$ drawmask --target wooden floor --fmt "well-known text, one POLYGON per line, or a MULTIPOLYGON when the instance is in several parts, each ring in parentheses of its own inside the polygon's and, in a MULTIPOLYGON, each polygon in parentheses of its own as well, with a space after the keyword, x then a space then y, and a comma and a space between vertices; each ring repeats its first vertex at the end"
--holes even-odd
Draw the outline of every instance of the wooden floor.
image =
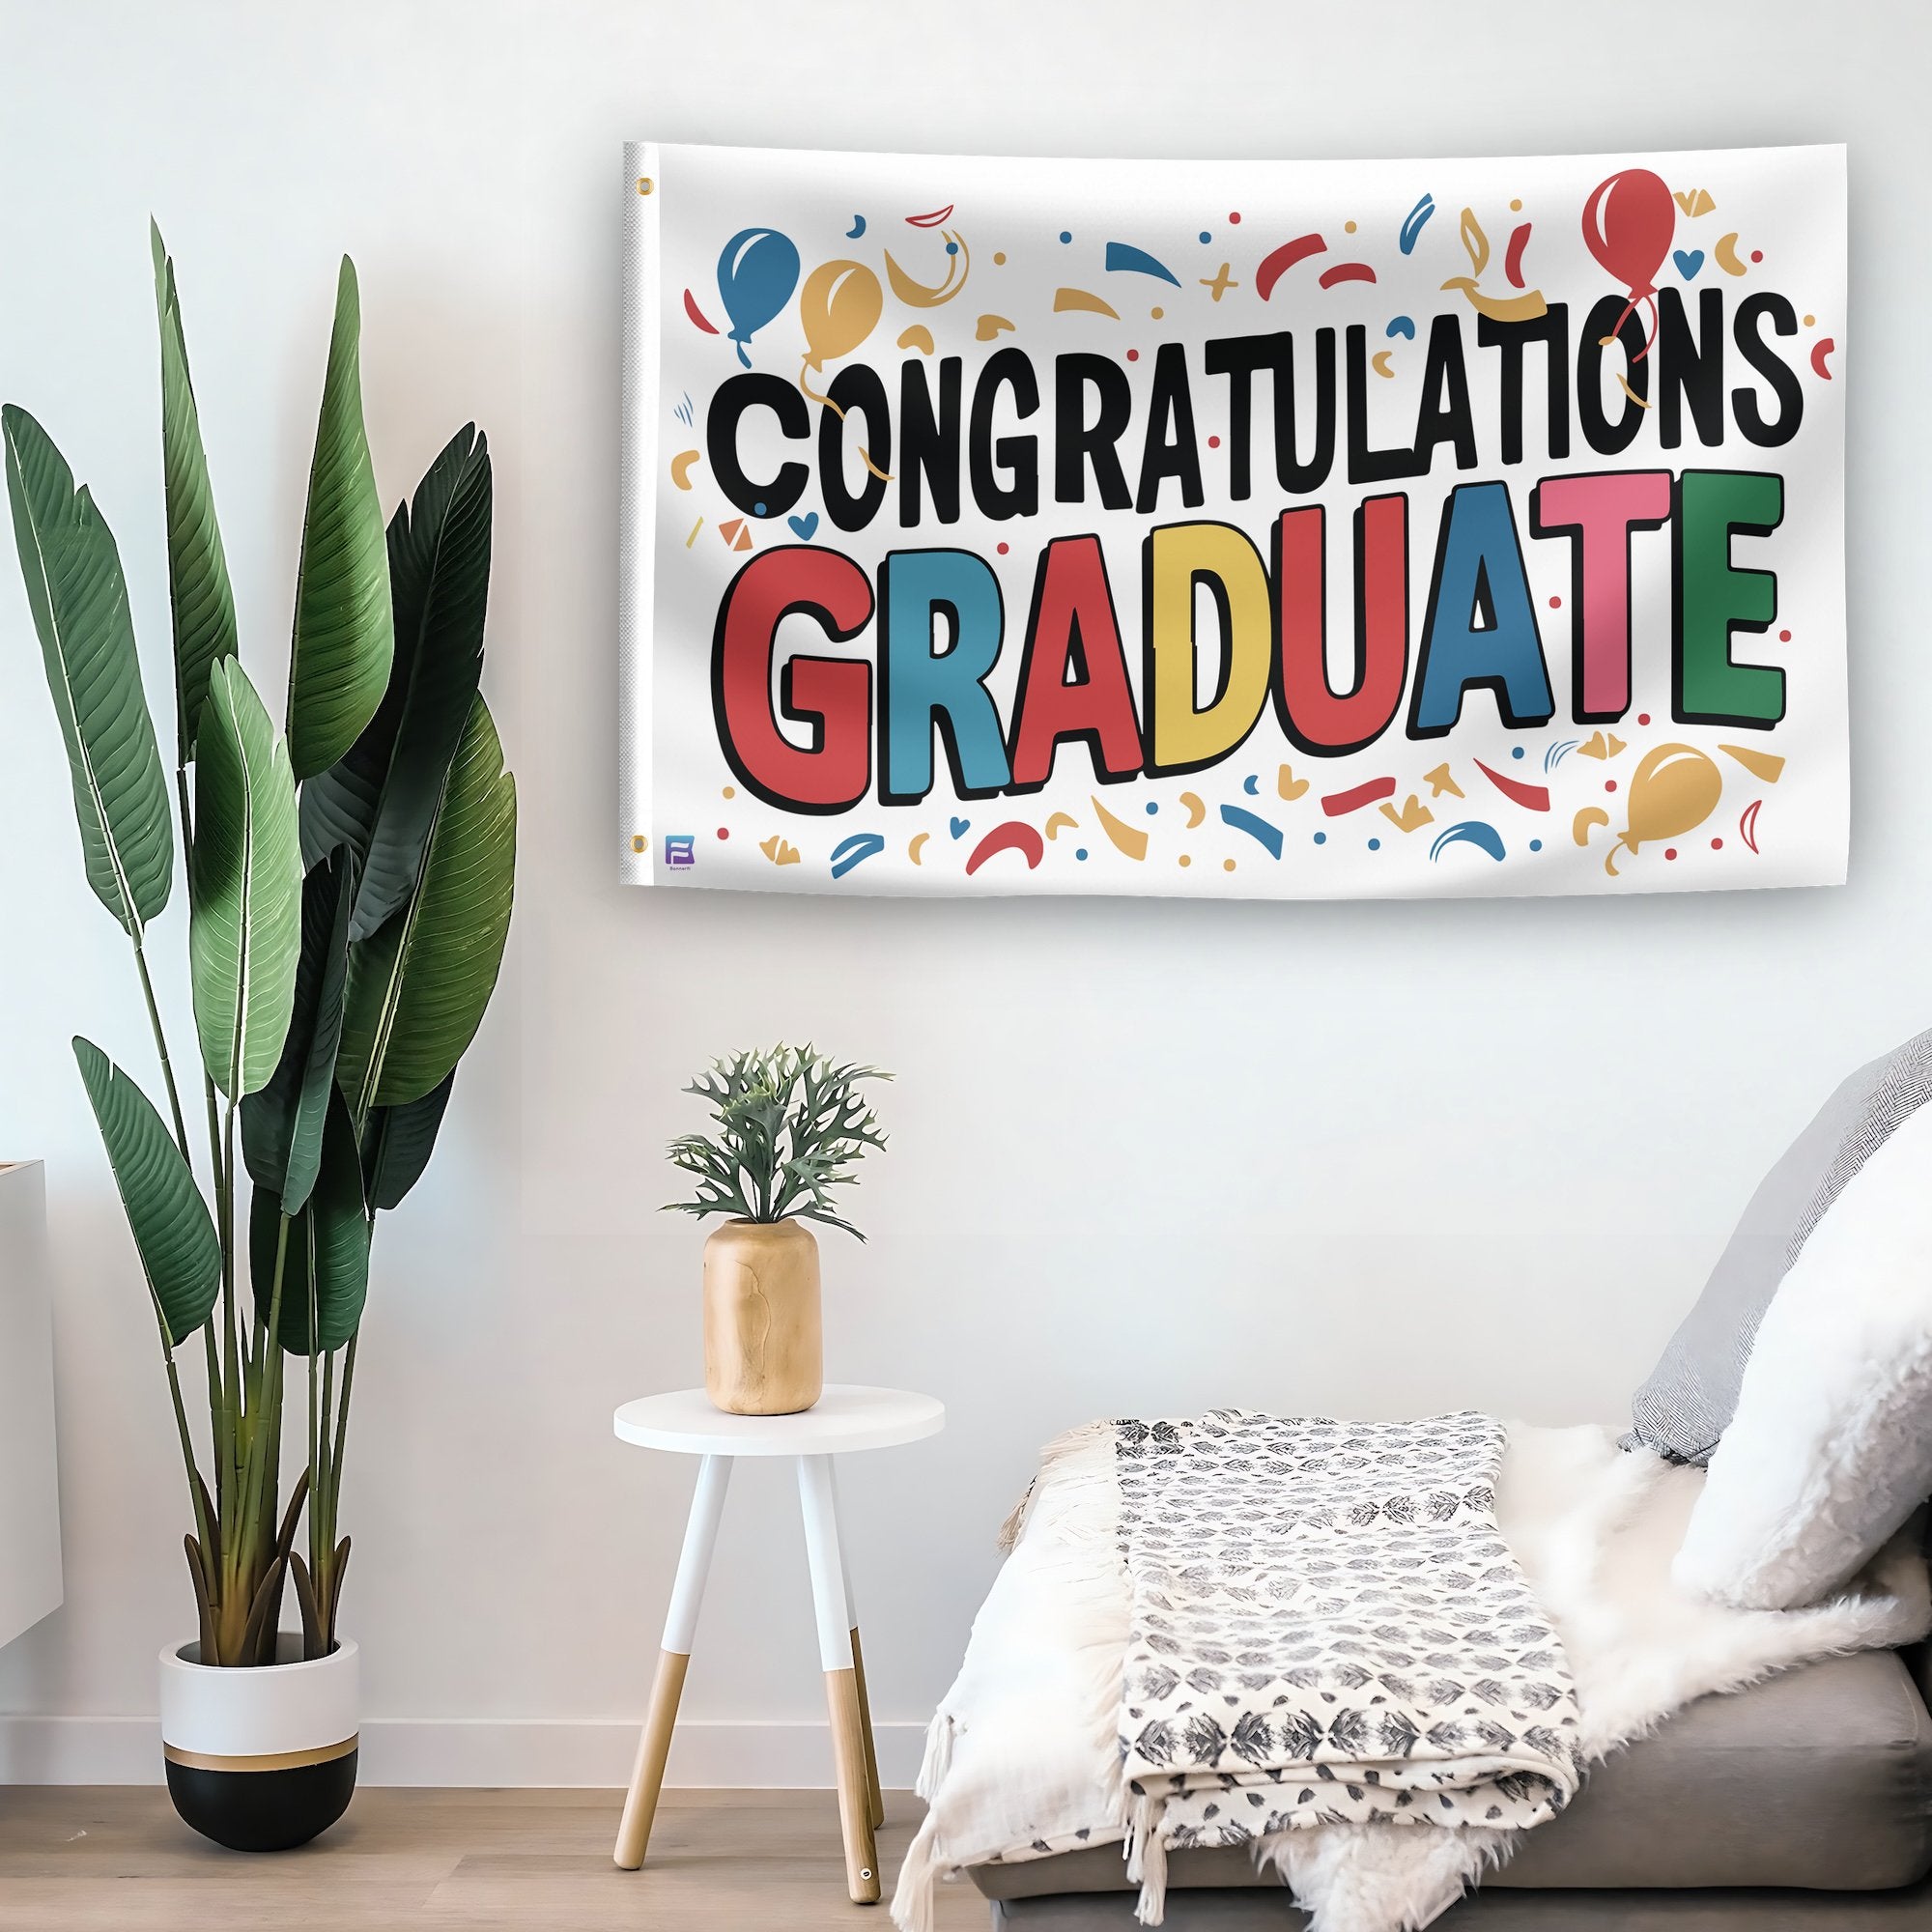
MULTIPOLYGON (((367 1932, 432 1927, 439 1932, 892 1932, 886 1907, 855 1907, 846 1899, 836 1804, 831 1792, 666 1792, 644 1869, 623 1873, 610 1861, 620 1792, 362 1789, 343 1821, 308 1848, 262 1858, 224 1853, 178 1823, 163 1790, 139 1787, 0 1787, 0 1932, 367 1932)), ((887 1898, 921 1806, 909 1794, 889 1792, 880 1850, 887 1898)), ((985 1932, 988 1909, 969 1885, 939 1887, 938 1932, 985 1932)))

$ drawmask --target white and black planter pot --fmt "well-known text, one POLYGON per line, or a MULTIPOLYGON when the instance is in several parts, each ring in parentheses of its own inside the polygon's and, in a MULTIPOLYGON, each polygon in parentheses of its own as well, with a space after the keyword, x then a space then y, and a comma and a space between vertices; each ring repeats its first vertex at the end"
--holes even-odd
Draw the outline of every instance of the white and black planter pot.
POLYGON ((160 1655, 160 1703, 167 1784, 181 1819, 202 1834, 234 1851, 260 1852, 289 1849, 313 1839, 343 1816, 355 1788, 357 1760, 358 1652, 355 1642, 343 1640, 327 1658, 303 1662, 300 1635, 285 1633, 278 1637, 276 1664, 250 1668, 204 1666, 195 1642, 160 1655))

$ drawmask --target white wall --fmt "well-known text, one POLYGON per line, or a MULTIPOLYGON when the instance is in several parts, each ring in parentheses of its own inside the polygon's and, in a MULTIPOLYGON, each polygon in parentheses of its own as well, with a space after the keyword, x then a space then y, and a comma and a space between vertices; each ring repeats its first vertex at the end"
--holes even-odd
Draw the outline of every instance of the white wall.
MULTIPOLYGON (((835 1377, 930 1388, 953 1415, 938 1442, 853 1463, 846 1482, 875 1700, 896 1762, 950 1674, 1036 1443, 1087 1415, 1234 1403, 1389 1414, 1471 1403, 1549 1420, 1615 1415, 1698 1284, 1755 1178, 1840 1073, 1931 1020, 1923 461, 1931 437, 1924 206, 1932 17, 1915 4, 1263 4, 750 5, 719 1, 30 7, 11 0, 0 53, 0 390, 47 421, 119 530, 155 694, 168 690, 147 216, 157 213, 174 251, 250 667, 277 688, 336 251, 361 268, 368 407, 380 481, 392 501, 467 416, 490 431, 500 491, 488 684, 523 790, 522 870, 509 967, 427 1182, 382 1233, 343 1513, 356 1542, 346 1619, 364 1644, 372 1776, 618 1778, 642 1698, 691 1471, 611 1440, 612 1404, 699 1375, 696 1228, 651 1210, 669 1189, 660 1145, 691 1118, 675 1089, 698 1057, 735 1042, 803 1035, 898 1070, 885 1106, 895 1140, 860 1200, 869 1246, 827 1237, 828 1353, 835 1377), (1840 891, 1581 901, 1340 905, 813 900, 624 891, 611 863, 620 140, 677 140, 1057 154, 1417 155, 1849 141, 1858 382, 1851 394, 1850 546, 1855 824, 1852 884, 1840 891)), ((81 1028, 145 1069, 144 1029, 119 934, 83 889, 54 725, 11 565, 0 597, 0 1155, 46 1156, 55 1247, 68 1605, 0 1657, 0 1710, 69 1721, 0 1721, 0 1776, 153 1774, 154 1652, 189 1632, 182 1496, 147 1308, 65 1040, 81 1028)), ((748 1470, 735 1492, 688 1692, 687 1779, 819 1776, 818 1688, 794 1512, 777 1470, 748 1470)), ((188 1041, 178 912, 157 935, 180 1042, 188 1041)))

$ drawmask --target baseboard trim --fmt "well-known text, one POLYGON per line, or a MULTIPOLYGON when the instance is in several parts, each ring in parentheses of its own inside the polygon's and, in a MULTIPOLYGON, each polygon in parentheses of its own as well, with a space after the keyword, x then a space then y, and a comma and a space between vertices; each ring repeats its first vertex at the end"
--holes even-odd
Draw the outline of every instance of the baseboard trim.
MULTIPOLYGON (((632 1719, 369 1719, 360 1724, 359 1782, 375 1786, 607 1788, 627 1783, 642 1718, 632 1719)), ((155 1718, 55 1717, 0 1715, 0 1784, 142 1784, 161 1782, 163 1767, 158 1722, 155 1718)), ((833 1785, 831 1733, 822 1720, 780 1723, 695 1720, 678 1725, 667 1777, 668 1785, 691 1788, 819 1788, 833 1785)), ((893 1789, 911 1786, 920 1764, 925 1727, 910 1721, 875 1725, 882 1782, 893 1789)))

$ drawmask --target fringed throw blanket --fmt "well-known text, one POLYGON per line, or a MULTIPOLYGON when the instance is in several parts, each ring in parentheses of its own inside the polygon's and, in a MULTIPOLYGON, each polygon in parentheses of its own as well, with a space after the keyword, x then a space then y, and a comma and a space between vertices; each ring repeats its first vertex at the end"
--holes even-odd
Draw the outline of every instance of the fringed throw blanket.
POLYGON ((1129 1800, 1129 1875, 1143 1882, 1143 1918, 1157 1923, 1169 1849, 1236 1844, 1312 1824, 1395 1823, 1525 1829, 1560 1812, 1581 1779, 1576 1695, 1560 1646, 1496 1524, 1494 1492, 1506 1435, 1498 1421, 1472 1411, 1404 1423, 1346 1423, 1219 1410, 1197 1421, 1110 1424, 1129 1609, 1119 1741, 1129 1800))

